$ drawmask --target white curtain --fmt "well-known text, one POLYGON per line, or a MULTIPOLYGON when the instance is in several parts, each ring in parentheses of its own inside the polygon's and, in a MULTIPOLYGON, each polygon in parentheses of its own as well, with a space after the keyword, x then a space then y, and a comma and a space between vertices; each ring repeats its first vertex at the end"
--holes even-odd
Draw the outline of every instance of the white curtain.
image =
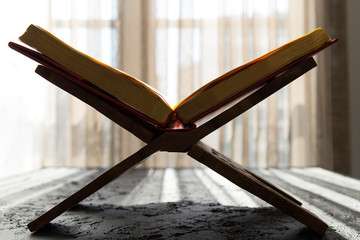
MULTIPOLYGON (((16 33, 18 37, 30 23, 40 24, 68 43, 82 51, 108 64, 121 69, 148 83, 166 95, 171 104, 175 104, 200 86, 233 68, 243 64, 281 45, 316 28, 314 1, 276 0, 192 0, 151 0, 147 1, 133 0, 111 1, 89 0, 49 0, 43 2, 44 10, 38 12, 44 19, 22 24, 23 28, 16 33)), ((28 61, 21 56, 16 56, 12 62, 18 66, 7 69, 7 76, 23 88, 24 92, 11 94, 12 88, 6 85, 7 97, 0 97, 17 105, 11 108, 7 102, 1 105, 6 114, 0 125, 10 138, 4 136, 0 139, 11 147, 7 149, 2 149, 0 163, 6 166, 15 158, 19 163, 36 162, 33 167, 44 166, 110 166, 133 153, 145 144, 81 102, 35 76, 31 69, 34 65, 25 69, 19 62, 28 61), (30 101, 18 101, 22 98, 34 99, 34 91, 38 91, 36 105, 30 101), (23 108, 36 120, 30 120, 18 111, 23 108), (26 136, 19 132, 23 128, 37 136, 26 136), (41 114, 34 114, 37 109, 41 114)), ((315 70, 300 79, 209 136, 204 141, 246 167, 270 167, 307 166, 317 165, 315 154, 316 141, 315 97, 316 93, 315 70)), ((184 154, 158 153, 141 165, 148 167, 188 167, 197 165, 184 154)), ((6 55, 13 56, 17 53, 6 50, 6 55)))
MULTIPOLYGON (((156 47, 155 51, 156 77, 160 90, 168 95, 171 102, 175 103, 184 98, 197 88, 220 75, 312 30, 316 27, 314 1, 268 0, 241 1, 233 0, 223 1, 217 0, 173 1, 157 0, 155 10, 155 25, 156 47)), ((234 160, 250 168, 261 167, 311 166, 316 164, 315 151, 316 120, 315 118, 316 72, 313 71, 286 88, 255 107, 210 136, 206 138, 206 142, 234 160)), ((189 162, 177 155, 175 166, 187 166, 189 162)))
POLYGON ((45 140, 43 137, 43 126, 46 121, 45 114, 46 95, 47 87, 45 82, 33 72, 36 66, 34 62, 16 53, 8 47, 8 41, 16 41, 18 37, 22 34, 30 23, 42 24, 47 29, 49 16, 48 11, 49 7, 48 0, 31 1, 17 0, 12 1, 2 1, 0 4, 0 27, 2 32, 0 35, 0 67, 1 71, 0 84, 1 93, 0 96, 0 178, 10 175, 32 170, 43 166, 43 143, 45 140))

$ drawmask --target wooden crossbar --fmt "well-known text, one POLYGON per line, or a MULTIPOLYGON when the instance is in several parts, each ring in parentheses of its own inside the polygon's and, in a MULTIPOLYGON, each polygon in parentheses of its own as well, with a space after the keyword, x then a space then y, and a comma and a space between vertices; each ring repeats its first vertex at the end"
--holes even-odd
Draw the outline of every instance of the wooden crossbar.
POLYGON ((125 172, 143 161, 149 156, 159 151, 178 152, 183 152, 217 172, 240 187, 259 197, 310 228, 318 234, 323 235, 328 227, 326 223, 310 212, 302 207, 300 202, 290 195, 274 185, 199 141, 209 134, 243 113, 255 105, 316 66, 315 60, 311 57, 301 61, 256 90, 234 103, 225 110, 196 128, 188 130, 173 130, 163 131, 145 120, 123 109, 87 90, 55 72, 41 65, 37 67, 36 72, 47 80, 93 107, 110 119, 148 144, 135 153, 117 164, 85 186, 28 224, 29 231, 36 231, 63 213, 125 172))

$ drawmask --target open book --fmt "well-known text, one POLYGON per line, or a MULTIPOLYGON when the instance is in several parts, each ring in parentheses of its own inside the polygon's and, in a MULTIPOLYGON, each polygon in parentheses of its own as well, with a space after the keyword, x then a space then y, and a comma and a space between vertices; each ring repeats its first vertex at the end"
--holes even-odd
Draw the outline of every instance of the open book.
POLYGON ((244 65, 238 67, 213 80, 197 90, 174 107, 169 106, 162 95, 143 82, 126 73, 111 67, 73 48, 40 27, 31 24, 26 31, 20 38, 22 42, 35 49, 33 50, 12 42, 8 43, 10 47, 45 65, 71 76, 73 80, 94 89, 112 100, 130 109, 138 115, 162 128, 169 128, 170 123, 179 122, 185 126, 194 126, 194 122, 205 116, 209 113, 262 84, 284 71, 295 63, 316 53, 331 44, 332 42, 325 30, 319 28, 266 54, 244 65))

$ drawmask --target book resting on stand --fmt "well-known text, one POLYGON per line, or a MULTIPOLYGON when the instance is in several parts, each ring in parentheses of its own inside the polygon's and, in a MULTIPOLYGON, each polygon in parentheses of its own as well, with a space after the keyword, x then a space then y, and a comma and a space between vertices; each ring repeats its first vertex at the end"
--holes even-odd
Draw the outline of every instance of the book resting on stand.
POLYGON ((8 43, 10 47, 56 71, 70 76, 73 81, 92 90, 118 104, 129 109, 138 116, 152 123, 160 128, 172 128, 175 122, 186 128, 194 128, 196 121, 238 97, 265 83, 297 62, 311 56, 333 42, 323 28, 319 28, 276 49, 250 62, 236 68, 211 81, 194 92, 174 107, 169 106, 164 97, 155 90, 140 80, 124 72, 111 67, 73 48, 39 26, 30 25, 26 31, 19 39, 33 50, 13 42, 8 43))
POLYGON ((136 152, 121 161, 106 171, 76 192, 28 224, 29 231, 36 231, 128 170, 158 151, 183 152, 213 170, 242 188, 259 197, 310 228, 320 235, 324 234, 328 225, 314 214, 302 207, 300 202, 276 186, 201 142, 200 140, 313 68, 317 65, 312 56, 337 40, 331 40, 323 29, 319 28, 264 55, 246 64, 236 68, 215 79, 197 90, 175 107, 170 107, 161 95, 143 82, 125 73, 98 61, 71 47, 40 27, 30 25, 26 32, 19 39, 33 49, 12 42, 8 45, 15 50, 40 63, 36 70, 39 75, 93 107, 118 124, 146 142, 147 144, 136 152), (196 127, 195 122, 215 111, 228 103, 235 104, 229 108, 223 111, 203 124, 196 127), (178 123, 186 131, 178 131, 178 123))

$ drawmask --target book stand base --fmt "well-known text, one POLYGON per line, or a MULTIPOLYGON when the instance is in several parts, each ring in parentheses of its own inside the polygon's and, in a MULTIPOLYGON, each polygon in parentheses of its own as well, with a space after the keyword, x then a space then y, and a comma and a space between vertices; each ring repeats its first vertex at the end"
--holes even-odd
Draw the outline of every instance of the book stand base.
POLYGON ((329 226, 315 215, 302 207, 300 202, 274 185, 252 172, 199 141, 204 137, 230 121, 316 66, 316 63, 312 57, 298 63, 256 90, 230 107, 198 127, 187 131, 178 130, 168 131, 162 131, 151 124, 135 116, 130 112, 106 100, 79 86, 67 78, 41 65, 37 67, 36 72, 49 81, 88 104, 148 144, 111 168, 82 188, 28 224, 29 231, 36 231, 57 217, 125 172, 138 164, 157 151, 180 152, 186 153, 191 157, 223 176, 238 186, 257 196, 310 228, 318 234, 323 235, 329 226))

